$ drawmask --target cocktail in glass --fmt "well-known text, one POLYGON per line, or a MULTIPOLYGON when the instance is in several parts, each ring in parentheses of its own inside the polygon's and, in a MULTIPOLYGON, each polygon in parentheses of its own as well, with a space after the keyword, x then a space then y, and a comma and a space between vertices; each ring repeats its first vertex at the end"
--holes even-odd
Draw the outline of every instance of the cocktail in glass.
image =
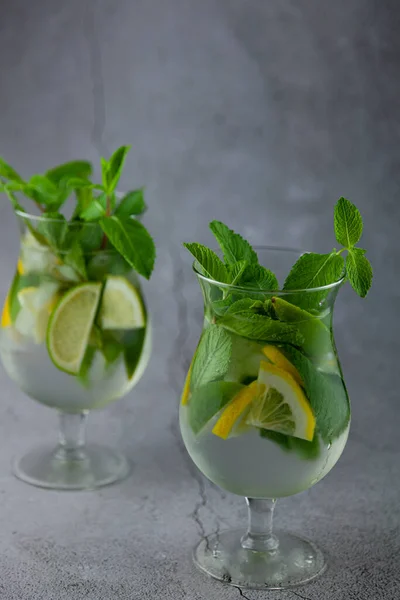
POLYGON ((45 218, 16 211, 21 233, 20 253, 14 278, 4 305, 0 333, 0 353, 4 369, 21 390, 34 400, 58 411, 60 418, 59 445, 55 448, 46 445, 33 450, 15 461, 14 472, 21 479, 37 486, 60 489, 89 489, 108 484, 126 476, 129 470, 128 460, 116 450, 99 445, 86 445, 84 437, 86 420, 90 410, 101 408, 127 394, 141 378, 149 359, 151 339, 149 318, 137 275, 121 255, 112 249, 101 249, 102 232, 98 224, 45 218), (79 236, 83 250, 81 270, 77 258, 70 260, 70 249, 67 244, 65 252, 55 252, 47 242, 50 236, 50 226, 55 231, 62 227, 66 238, 79 236), (47 238, 41 235, 45 227, 47 238))
MULTIPOLYGON (((242 587, 274 589, 298 585, 314 578, 325 569, 323 554, 313 542, 289 533, 272 531, 272 518, 276 499, 307 490, 329 473, 343 452, 348 436, 350 421, 350 406, 333 338, 332 323, 334 303, 343 278, 327 286, 303 290, 273 291, 231 285, 208 278, 196 261, 194 267, 203 293, 205 310, 204 327, 185 384, 180 407, 180 423, 183 440, 191 458, 204 475, 223 489, 246 498, 249 512, 248 531, 230 530, 213 534, 203 539, 194 551, 195 564, 212 577, 242 587), (265 316, 258 318, 257 308, 265 316)), ((271 269, 280 277, 284 277, 299 256, 297 251, 269 248, 258 248, 260 263, 271 269)))

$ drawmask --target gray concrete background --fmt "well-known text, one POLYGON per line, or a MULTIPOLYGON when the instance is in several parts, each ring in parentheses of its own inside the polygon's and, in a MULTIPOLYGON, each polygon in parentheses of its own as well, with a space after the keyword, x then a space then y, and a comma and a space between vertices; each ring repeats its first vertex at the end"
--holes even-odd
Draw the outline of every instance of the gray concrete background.
MULTIPOLYGON (((181 244, 183 240, 211 241, 206 224, 213 218, 223 219, 257 243, 298 245, 308 249, 327 250, 333 245, 332 206, 339 195, 346 195, 360 206, 366 223, 363 246, 367 248, 376 273, 372 292, 363 302, 349 290, 343 290, 335 308, 337 341, 353 406, 353 424, 349 443, 340 462, 326 479, 307 492, 278 503, 277 524, 308 534, 325 549, 331 565, 324 577, 306 587, 282 593, 243 592, 245 598, 394 600, 400 596, 399 358, 398 313, 400 290, 398 277, 399 173, 399 7, 395 0, 309 1, 268 0, 68 0, 0 0, 0 153, 25 174, 45 169, 49 164, 81 156, 94 160, 125 142, 134 145, 123 181, 126 186, 146 184, 150 208, 146 220, 157 241, 159 255, 154 278, 145 288, 154 320, 154 353, 144 378, 130 396, 92 417, 88 436, 122 447, 134 461, 133 475, 123 483, 95 493, 65 494, 36 490, 12 478, 9 467, 11 458, 42 440, 55 437, 56 418, 51 412, 26 398, 0 371, 0 599, 14 599, 236 599, 242 592, 204 578, 191 564, 190 549, 203 531, 245 522, 243 500, 226 495, 205 481, 187 459, 177 428, 177 401, 186 367, 200 331, 201 297, 181 244)), ((12 209, 4 199, 0 206, 0 293, 5 296, 19 247, 12 209)))

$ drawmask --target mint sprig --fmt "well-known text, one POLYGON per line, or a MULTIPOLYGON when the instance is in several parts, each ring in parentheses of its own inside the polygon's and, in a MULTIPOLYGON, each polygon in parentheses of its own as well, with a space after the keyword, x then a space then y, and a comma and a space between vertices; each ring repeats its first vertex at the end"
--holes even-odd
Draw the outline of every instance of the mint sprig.
POLYGON ((86 262, 90 258, 85 254, 103 250, 115 250, 129 266, 146 278, 150 277, 154 266, 155 256, 155 246, 153 240, 147 230, 136 218, 146 210, 142 189, 132 190, 119 199, 116 190, 131 146, 120 146, 108 160, 101 158, 102 184, 91 181, 92 166, 89 162, 79 160, 68 162, 50 169, 43 174, 36 174, 26 180, 0 156, 0 192, 4 192, 9 198, 14 209, 23 213, 27 211, 21 206, 20 196, 33 200, 42 217, 36 226, 26 217, 25 222, 30 232, 42 245, 49 246, 60 259, 76 271, 80 279, 86 279, 88 270, 86 262), (75 197, 76 204, 71 217, 68 221, 61 212, 65 203, 71 197, 75 197))
MULTIPOLYGON (((337 240, 343 247, 326 254, 304 253, 294 264, 283 285, 283 290, 288 292, 286 299, 290 304, 310 312, 310 319, 298 318, 287 318, 275 310, 271 302, 272 293, 279 290, 279 283, 274 273, 260 264, 256 253, 248 242, 220 221, 211 221, 210 228, 220 245, 224 262, 210 249, 198 243, 184 243, 185 247, 192 253, 202 273, 217 283, 211 295, 212 305, 210 319, 232 332, 252 340, 282 342, 289 341, 296 345, 313 345, 308 340, 314 312, 320 312, 330 291, 330 286, 346 276, 355 291, 362 297, 366 296, 372 281, 372 268, 365 255, 365 250, 355 247, 362 235, 363 223, 358 209, 347 199, 340 198, 334 209, 334 227, 337 240)), ((321 329, 321 340, 326 337, 321 329)))
POLYGON ((238 261, 245 260, 250 264, 258 264, 258 258, 256 253, 248 242, 242 238, 239 234, 229 229, 224 223, 217 221, 212 221, 209 226, 217 240, 222 250, 225 262, 230 265, 234 264, 238 261))
MULTIPOLYGON (((365 256, 365 251, 355 246, 362 234, 363 228, 362 218, 357 208, 348 200, 342 197, 337 202, 334 212, 334 228, 337 241, 344 247, 339 250, 334 250, 329 254, 322 255, 313 253, 308 253, 301 256, 291 270, 284 284, 284 290, 293 290, 308 289, 328 285, 336 282, 346 273, 347 278, 355 291, 361 298, 366 296, 372 284, 372 268, 368 260, 365 256), (347 250, 346 260, 340 255, 347 250)), ((317 299, 317 296, 307 298, 303 293, 290 298, 292 302, 306 308, 317 299)), ((320 296, 324 295, 323 291, 320 296)))
POLYGON ((348 253, 346 259, 346 274, 349 281, 353 288, 360 297, 365 297, 371 287, 373 275, 372 267, 365 255, 365 250, 355 247, 361 237, 363 229, 363 223, 361 215, 357 208, 349 201, 343 197, 340 198, 335 207, 334 220, 335 233, 337 241, 341 244, 348 253))

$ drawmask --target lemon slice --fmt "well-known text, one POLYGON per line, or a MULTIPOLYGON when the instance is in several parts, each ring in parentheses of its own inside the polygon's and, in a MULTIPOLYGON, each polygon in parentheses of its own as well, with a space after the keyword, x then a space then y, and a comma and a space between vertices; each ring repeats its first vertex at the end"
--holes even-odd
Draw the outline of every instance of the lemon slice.
POLYGON ((29 286, 24 288, 16 294, 20 307, 18 314, 15 321, 15 329, 24 336, 30 337, 37 343, 42 343, 46 337, 46 332, 50 314, 58 298, 57 294, 59 287, 57 283, 49 282, 45 282, 38 286, 29 286))
POLYGON ((21 258, 19 258, 17 264, 17 273, 4 301, 3 309, 1 319, 1 327, 4 328, 8 327, 12 324, 11 307, 11 298, 13 294, 14 282, 18 276, 24 274, 24 269, 21 258))
POLYGON ((315 418, 310 405, 302 389, 290 373, 272 364, 262 361, 260 367, 258 383, 264 385, 265 391, 253 404, 246 419, 246 423, 253 426, 274 431, 309 441, 313 439, 315 427, 315 418))
POLYGON ((145 309, 139 292, 126 278, 119 276, 108 276, 105 285, 100 308, 100 321, 102 329, 130 329, 143 328, 145 325, 145 309))
POLYGON ((189 400, 190 392, 190 388, 191 376, 194 360, 195 357, 193 357, 192 363, 191 363, 187 373, 182 393, 181 398, 181 404, 184 405, 188 404, 189 400))
POLYGON ((9 327, 11 324, 10 302, 10 293, 9 291, 4 302, 3 309, 1 319, 1 327, 4 328, 9 327))
POLYGON ((262 348, 263 354, 276 366, 282 369, 291 375, 299 385, 304 386, 303 381, 299 373, 292 363, 291 363, 277 347, 272 345, 269 345, 262 348))
POLYGON ((212 433, 223 439, 242 433, 247 429, 245 426, 245 416, 247 416, 248 409, 254 399, 260 395, 265 390, 265 386, 260 385, 256 380, 249 385, 245 387, 238 392, 223 411, 212 430, 212 433))
POLYGON ((55 308, 50 318, 47 330, 47 347, 51 360, 61 370, 73 375, 78 375, 83 360, 98 307, 102 283, 86 283, 73 288, 65 293, 55 308))

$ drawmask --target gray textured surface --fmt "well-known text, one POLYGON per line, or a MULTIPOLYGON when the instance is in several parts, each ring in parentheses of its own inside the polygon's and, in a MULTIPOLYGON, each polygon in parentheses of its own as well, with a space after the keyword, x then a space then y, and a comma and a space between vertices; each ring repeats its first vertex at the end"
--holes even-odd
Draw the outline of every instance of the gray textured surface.
MULTIPOLYGON (((125 183, 147 184, 148 222, 160 247, 156 273, 146 289, 155 324, 154 355, 142 381, 128 398, 93 416, 88 435, 122 447, 136 463, 131 477, 122 484, 95 493, 61 494, 30 488, 10 476, 9 464, 12 456, 55 434, 55 415, 24 397, 0 372, 0 600, 23 599, 234 599, 242 592, 205 579, 191 564, 190 550, 201 532, 238 523, 245 515, 242 499, 225 495, 204 481, 187 459, 177 431, 177 396, 201 325, 201 300, 189 263, 178 245, 184 239, 209 240, 205 225, 213 218, 223 218, 258 243, 298 245, 323 251, 332 241, 330 206, 343 193, 359 204, 365 217, 365 242, 376 270, 374 289, 364 303, 344 289, 336 307, 337 341, 354 410, 350 440, 341 461, 327 478, 310 491, 279 503, 276 522, 312 537, 327 551, 331 566, 323 578, 297 591, 269 594, 247 591, 245 598, 395 600, 400 594, 399 343, 398 223, 399 219, 399 9, 395 0, 346 2, 270 0, 98 0, 0 1, 0 152, 25 173, 43 169, 50 163, 82 155, 94 160, 120 143, 134 144, 125 183)), ((19 242, 9 205, 0 204, 0 292, 4 295, 12 274, 19 242)))

